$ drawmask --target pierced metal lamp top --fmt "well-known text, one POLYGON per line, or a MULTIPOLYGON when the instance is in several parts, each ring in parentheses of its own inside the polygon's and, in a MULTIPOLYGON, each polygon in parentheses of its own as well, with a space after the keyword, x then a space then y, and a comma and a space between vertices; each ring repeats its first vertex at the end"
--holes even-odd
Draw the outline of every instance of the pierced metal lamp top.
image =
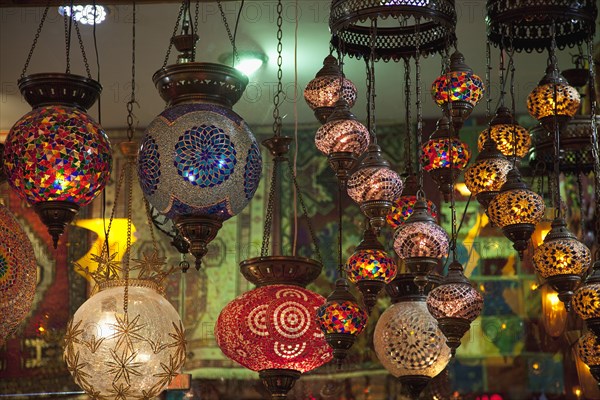
POLYGON ((66 73, 39 73, 26 76, 18 80, 18 86, 22 95, 29 104, 34 108, 52 105, 60 105, 77 108, 86 111, 96 102, 102 90, 102 86, 95 80, 82 76, 66 73))

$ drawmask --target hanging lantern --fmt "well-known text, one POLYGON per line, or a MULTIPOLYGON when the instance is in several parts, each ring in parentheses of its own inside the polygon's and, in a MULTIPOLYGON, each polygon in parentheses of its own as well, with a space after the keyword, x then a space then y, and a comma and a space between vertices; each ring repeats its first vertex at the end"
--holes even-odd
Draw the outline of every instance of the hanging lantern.
MULTIPOLYGON (((190 251, 196 258, 196 268, 200 269, 202 257, 206 254, 208 243, 214 239, 223 222, 240 212, 254 196, 261 176, 262 160, 258 145, 246 122, 232 110, 232 106, 239 100, 248 82, 248 78, 236 69, 218 64, 194 62, 183 62, 162 68, 153 75, 153 80, 162 98, 167 102, 168 106, 147 128, 139 150, 138 173, 144 194, 156 210, 172 219, 190 245, 190 251)), ((196 37, 187 41, 173 41, 183 55, 195 46, 196 37)))
POLYGON ((4 205, 0 205, 0 347, 16 329, 29 313, 34 299, 37 282, 37 263, 31 242, 17 220, 4 205))
POLYGON ((589 367, 582 359, 579 353, 579 346, 577 342, 577 346, 572 346, 572 356, 574 360, 577 372, 577 375, 581 389, 582 394, 582 398, 587 399, 591 399, 600 398, 600 388, 597 381, 592 375, 589 367))
MULTIPOLYGON (((417 201, 417 181, 415 175, 409 175, 405 181, 405 186, 400 197, 396 200, 392 206, 391 212, 387 215, 386 219, 389 226, 393 229, 397 229, 400 225, 404 224, 414 211, 414 208, 417 201)), ((434 203, 427 199, 426 200, 428 213, 435 219, 437 216, 437 210, 434 203)))
POLYGON ((226 356, 247 368, 254 371, 258 371, 261 378, 272 394, 279 394, 284 397, 302 373, 310 371, 331 360, 331 352, 314 318, 315 310, 326 301, 322 296, 298 286, 287 284, 269 284, 250 291, 243 294, 228 304, 220 313, 215 328, 215 336, 218 345, 226 356))
POLYGON ((53 73, 43 73, 26 76, 18 81, 23 98, 34 108, 14 124, 5 140, 4 171, 10 185, 22 198, 32 205, 52 237, 55 249, 66 225, 71 222, 81 207, 90 203, 104 188, 109 179, 112 162, 110 143, 104 131, 85 111, 95 103, 101 91, 101 84, 91 79, 71 74, 53 73))
POLYGON ((308 105, 314 112, 316 118, 323 124, 327 121, 331 113, 334 112, 334 107, 340 98, 340 85, 342 85, 342 97, 347 103, 349 108, 353 107, 357 98, 357 90, 355 86, 351 81, 344 77, 340 69, 337 59, 332 55, 328 55, 324 60, 322 69, 318 71, 315 78, 309 82, 304 91, 304 98, 308 105))
POLYGON ((465 120, 469 117, 474 107, 481 99, 485 91, 483 82, 479 76, 475 75, 470 67, 465 64, 464 56, 460 52, 456 51, 451 55, 449 70, 444 74, 440 76, 433 82, 431 90, 433 99, 444 111, 447 117, 452 119, 452 123, 455 131, 458 132, 463 125, 465 120))
POLYGON ((585 321, 587 327, 598 337, 600 337, 600 260, 596 260, 593 265, 592 273, 588 275, 583 285, 575 291, 572 301, 573 308, 579 317, 585 321))
POLYGON ((471 156, 471 152, 468 146, 453 134, 448 120, 445 116, 437 120, 436 129, 431 136, 430 140, 424 144, 422 148, 421 161, 424 171, 428 171, 433 180, 438 184, 439 189, 443 194, 445 201, 449 201, 452 188, 452 182, 455 182, 461 171, 465 168, 469 161, 471 156))
POLYGON ((398 173, 391 169, 388 161, 384 159, 380 146, 373 142, 369 147, 367 153, 356 170, 351 176, 347 184, 347 190, 348 194, 360 207, 364 215, 370 220, 371 226, 377 233, 385 224, 386 218, 390 211, 393 203, 401 195, 403 188, 403 183, 398 173))
POLYGON ((337 101, 335 108, 332 114, 328 117, 327 122, 318 129, 315 138, 316 147, 327 157, 331 167, 340 181, 345 185, 350 171, 355 167, 358 157, 366 151, 370 142, 370 137, 369 132, 365 126, 357 120, 355 116, 349 110, 347 101, 342 98, 337 101))
POLYGON ((507 176, 507 180, 502 187, 498 195, 493 198, 488 207, 488 215, 494 224, 500 227, 507 238, 513 242, 513 246, 519 253, 521 259, 524 251, 528 246, 529 241, 537 223, 543 218, 545 206, 542 197, 528 188, 517 169, 512 169, 507 176))
POLYGON ((357 336, 363 331, 366 326, 368 318, 368 313, 358 305, 356 299, 349 290, 348 282, 344 279, 338 279, 334 290, 327 298, 327 302, 318 308, 316 314, 318 324, 325 336, 326 341, 333 350, 333 356, 338 362, 338 366, 345 359, 357 336))
POLYGON ((588 332, 579 339, 577 347, 578 355, 589 368, 592 375, 599 383, 600 381, 600 344, 599 344, 596 336, 592 333, 588 332))
POLYGON ((563 302, 561 302, 556 291, 547 284, 541 285, 541 291, 540 295, 542 303, 542 321, 547 334, 554 338, 559 338, 564 333, 568 315, 563 302))
POLYGON ((550 62, 546 70, 546 74, 529 95, 527 99, 527 107, 530 114, 533 118, 537 119, 548 132, 555 132, 554 124, 556 120, 557 125, 560 133, 567 123, 578 111, 581 100, 578 91, 573 87, 569 85, 567 81, 560 73, 557 66, 554 62, 550 62))
MULTIPOLYGON (((486 210, 490 202, 499 192, 502 186, 506 181, 508 172, 512 169, 512 164, 498 149, 495 141, 491 139, 487 139, 483 147, 477 157, 474 163, 465 170, 464 179, 466 185, 472 195, 475 195, 478 201, 486 210)), ((480 139, 484 134, 482 132, 480 139)))
POLYGON ((393 279, 396 274, 397 266, 393 259, 390 258, 372 230, 367 228, 364 232, 362 240, 346 263, 346 270, 348 278, 351 282, 356 284, 363 296, 363 302, 367 309, 369 314, 377 301, 377 297, 382 288, 393 279))
POLYGON ((450 346, 453 356, 461 343, 461 339, 469 329, 471 324, 480 314, 483 308, 483 298, 479 292, 473 288, 470 282, 464 275, 462 265, 455 260, 449 266, 448 273, 440 285, 431 291, 427 299, 427 306, 431 314, 438 322, 440 328, 446 337, 449 348, 450 346))
POLYGON ((427 277, 433 269, 437 266, 440 259, 447 256, 449 245, 449 239, 447 234, 442 227, 438 225, 433 217, 428 211, 426 202, 424 198, 419 198, 415 204, 414 212, 403 225, 399 226, 396 231, 394 237, 394 249, 396 253, 404 262, 406 266, 411 272, 415 274, 416 283, 420 288, 424 288, 428 281, 427 277))
POLYGON ((427 294, 436 284, 433 280, 426 287, 425 291, 414 283, 415 276, 411 274, 400 274, 387 286, 387 290, 390 295, 394 304, 390 307, 380 316, 374 331, 374 348, 380 362, 391 374, 399 379, 403 386, 407 386, 413 399, 417 399, 424 388, 432 378, 439 374, 449 363, 451 356, 450 348, 446 345, 444 334, 440 330, 436 321, 428 311, 426 302, 427 294))
POLYGON ((186 342, 184 329, 178 313, 170 303, 163 297, 164 293, 161 287, 149 280, 138 280, 131 279, 128 283, 128 311, 123 313, 125 280, 113 280, 99 285, 99 292, 91 297, 78 309, 69 323, 66 331, 64 357, 69 371, 78 385, 91 397, 116 400, 138 398, 149 399, 159 395, 179 372, 185 361, 186 355, 186 342))
POLYGON ((490 127, 479 134, 477 145, 480 152, 483 150, 485 143, 488 138, 494 141, 499 152, 509 159, 513 157, 520 159, 524 157, 528 152, 531 146, 531 136, 527 129, 516 123, 510 111, 507 107, 502 106, 497 109, 496 114, 490 123, 490 127))
POLYGON ((533 255, 533 262, 536 272, 550 284, 558 293, 559 299, 564 303, 567 310, 570 310, 570 304, 573 293, 581 281, 581 277, 589 267, 591 262, 591 254, 589 249, 582 243, 567 229, 565 220, 561 218, 555 218, 552 224, 552 229, 546 236, 543 244, 536 248, 533 255))

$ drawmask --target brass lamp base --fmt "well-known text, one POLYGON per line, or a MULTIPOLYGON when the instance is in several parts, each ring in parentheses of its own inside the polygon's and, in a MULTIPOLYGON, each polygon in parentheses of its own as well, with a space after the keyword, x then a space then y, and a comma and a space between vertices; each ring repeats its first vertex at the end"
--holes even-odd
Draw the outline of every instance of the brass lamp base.
POLYGON ((63 233, 66 226, 71 223, 78 212, 80 207, 75 203, 67 201, 48 201, 46 202, 39 202, 34 204, 34 209, 42 221, 47 227, 50 234, 53 240, 53 246, 55 250, 57 247, 59 238, 63 233))
POLYGON ((503 233, 507 238, 513 242, 513 248, 518 252, 520 260, 522 260, 524 252, 528 247, 531 236, 535 230, 535 224, 521 223, 523 224, 519 224, 509 225, 502 228, 503 233))
POLYGON ((360 208, 363 213, 369 220, 371 227, 377 235, 386 224, 386 218, 391 210, 393 205, 391 201, 383 200, 374 200, 370 201, 367 201, 360 204, 360 208))
POLYGON ((429 281, 428 276, 438 265, 438 259, 431 257, 411 257, 404 260, 405 264, 409 271, 415 275, 414 282, 419 288, 419 290, 422 294, 429 281))
POLYGON ((437 168, 428 172, 432 178, 436 183, 443 197, 445 202, 449 202, 451 200, 451 196, 453 188, 453 182, 455 182, 460 174, 460 170, 456 168, 437 168))
POLYGON ((377 298, 379 293, 385 286, 385 282, 377 280, 363 280, 357 282, 357 286, 362 295, 364 304, 366 308, 368 313, 370 314, 372 309, 377 302, 377 298))
POLYGON ((464 123, 472 113, 474 107, 471 103, 464 101, 452 101, 450 110, 446 110, 445 114, 446 114, 449 119, 451 114, 451 119, 454 131, 458 136, 459 130, 463 127, 464 123))
POLYGON ((333 350, 333 356, 336 360, 339 368, 344 360, 347 357, 349 350, 353 345, 356 339, 354 335, 346 333, 329 333, 324 335, 327 342, 333 350))
POLYGON ((452 356, 455 356, 456 350, 461 344, 461 340, 464 335, 470 328, 470 323, 467 319, 449 317, 438 319, 438 325, 440 329, 444 334, 447 340, 446 342, 451 351, 452 356))
POLYGON ((575 289, 578 287, 581 281, 581 277, 578 275, 559 275, 546 278, 546 280, 554 290, 558 291, 558 297, 564 304, 567 312, 571 311, 571 300, 573 297, 575 289))
POLYGON ((421 375, 409 375, 407 376, 402 376, 398 378, 401 383, 403 387, 405 387, 410 397, 415 400, 419 398, 420 395, 430 381, 432 377, 421 375))
POLYGON ((293 387, 296 381, 300 378, 301 374, 299 371, 288 369, 268 369, 266 370, 259 371, 259 376, 263 384, 271 394, 273 400, 278 399, 286 399, 288 393, 293 387))
POLYGON ((350 175, 350 171, 356 167, 357 163, 357 159, 353 152, 332 152, 328 157, 328 161, 331 168, 335 173, 339 183, 344 187, 345 187, 350 175))
POLYGON ((317 119, 321 124, 325 124, 330 115, 333 113, 334 109, 333 105, 332 107, 318 107, 314 109, 314 114, 317 119))
POLYGON ((244 278, 258 287, 275 284, 281 284, 294 285, 304 287, 315 280, 320 274, 323 266, 318 262, 314 260, 302 257, 294 256, 269 256, 265 257, 258 257, 245 260, 240 263, 240 270, 244 278))
POLYGON ((190 252, 195 258, 195 268, 200 271, 202 258, 208 251, 208 245, 216 236, 219 230, 222 226, 223 221, 213 217, 196 215, 182 215, 174 218, 174 223, 181 234, 190 245, 190 252))

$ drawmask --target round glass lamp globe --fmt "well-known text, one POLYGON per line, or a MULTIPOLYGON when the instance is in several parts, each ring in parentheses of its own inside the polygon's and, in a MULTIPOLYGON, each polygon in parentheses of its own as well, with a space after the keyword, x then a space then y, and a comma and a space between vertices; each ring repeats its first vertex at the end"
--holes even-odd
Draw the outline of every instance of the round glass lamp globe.
POLYGON ((414 375, 433 377, 439 374, 447 365, 451 357, 451 350, 446 344, 446 338, 438 327, 437 322, 429 313, 425 302, 419 301, 405 301, 391 305, 380 317, 374 330, 374 347, 378 358, 384 367, 395 377, 414 375))
POLYGON ((138 161, 138 173, 144 194, 150 203, 161 213, 171 218, 181 215, 208 215, 224 221, 239 213, 248 203, 257 189, 262 169, 262 159, 258 145, 246 122, 232 110, 215 104, 201 103, 185 103, 169 107, 150 123, 141 142, 138 161))
POLYGON ((171 304, 152 287, 152 283, 145 282, 138 286, 134 280, 130 280, 128 309, 128 313, 123 313, 124 295, 124 286, 109 287, 92 296, 79 308, 69 323, 65 337, 64 357, 69 371, 78 385, 91 397, 114 400, 123 399, 149 399, 159 395, 179 372, 185 361, 186 355, 186 344, 184 328, 177 312, 171 304))

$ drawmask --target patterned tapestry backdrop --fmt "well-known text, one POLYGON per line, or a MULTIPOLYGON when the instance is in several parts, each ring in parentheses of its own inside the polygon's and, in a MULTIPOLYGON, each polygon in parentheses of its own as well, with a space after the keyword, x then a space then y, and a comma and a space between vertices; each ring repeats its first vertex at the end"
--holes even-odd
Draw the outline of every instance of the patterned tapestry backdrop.
MULTIPOLYGON (((476 201, 471 201, 467 208, 467 197, 458 196, 457 202, 458 215, 467 209, 459 238, 459 260, 484 297, 485 306, 481 317, 474 321, 448 373, 452 388, 461 394, 498 393, 506 398, 530 398, 529 394, 543 391, 549 400, 572 388, 573 374, 563 372, 572 370, 563 356, 559 342, 546 336, 541 319, 540 290, 529 261, 520 263, 509 243, 496 228, 491 227, 476 201)), ((38 289, 32 312, 17 332, 0 351, 0 394, 46 392, 76 389, 62 359, 62 339, 68 319, 85 299, 87 291, 86 281, 71 267, 74 261, 84 262, 88 253, 96 253, 103 238, 102 223, 94 224, 103 214, 103 196, 84 209, 62 238, 58 251, 52 250, 50 237, 36 215, 4 184, 0 193, 31 239, 36 253, 39 271, 38 289)), ((272 162, 266 151, 261 147, 264 162, 263 179, 254 198, 244 211, 224 224, 203 262, 203 269, 198 273, 192 267, 186 275, 176 273, 168 280, 167 295, 180 314, 187 330, 189 356, 184 369, 196 378, 193 391, 206 400, 240 398, 240 393, 254 390, 250 384, 231 383, 231 379, 256 379, 256 375, 225 358, 216 344, 213 332, 215 322, 222 308, 241 293, 250 290, 251 286, 239 273, 238 262, 260 254, 268 178, 271 173, 272 162)), ((326 297, 337 274, 336 250, 337 246, 336 180, 325 159, 314 147, 314 135, 318 125, 300 126, 298 140, 297 176, 318 240, 324 263, 324 272, 310 288, 326 297)), ((347 372, 360 374, 361 378, 333 381, 329 378, 302 380, 290 394, 290 399, 348 399, 369 392, 371 400, 388 399, 399 387, 387 378, 372 349, 371 339, 377 318, 389 304, 388 296, 382 295, 371 316, 368 327, 350 353, 347 372)), ((405 126, 378 123, 378 136, 384 152, 396 170, 403 172, 405 126)), ((344 260, 351 255, 360 238, 364 222, 358 207, 344 196, 344 260)), ((293 192, 288 175, 284 174, 282 186, 284 250, 289 253, 293 240, 293 192)), ((131 258, 137 258, 153 247, 143 208, 135 206, 133 220, 136 230, 131 258)), ((565 198, 576 221, 584 232, 590 223, 591 188, 583 178, 583 215, 575 191, 570 190, 565 198)), ((159 248, 172 266, 186 260, 170 244, 171 238, 158 231, 159 248)), ((460 134, 474 152, 478 133, 485 128, 485 121, 472 118, 460 134)), ((429 198, 437 204, 442 226, 450 231, 448 204, 440 204, 437 191, 427 175, 426 188, 429 198)), ((297 245, 300 255, 315 257, 306 223, 300 218, 297 245)), ((105 193, 105 214, 109 216, 113 205, 116 172, 105 193)), ((259 142, 272 135, 270 126, 252 127, 259 142)), ((125 131, 110 131, 111 144, 116 145, 125 137, 125 131)), ((386 228, 384 244, 392 256, 392 230, 386 228)), ((119 171, 123 162, 122 156, 116 152, 112 171, 119 171)), ((335 373, 335 367, 325 365, 315 373, 335 373)), ((141 189, 135 186, 134 204, 141 204, 141 189)), ((426 121, 425 134, 433 132, 435 121, 426 121)), ((115 217, 124 218, 124 204, 119 204, 115 217)), ((285 127, 284 133, 293 137, 292 127, 285 127)), ((114 246, 124 248, 111 234, 114 246)), ((583 232, 573 226, 573 232, 583 232)))

